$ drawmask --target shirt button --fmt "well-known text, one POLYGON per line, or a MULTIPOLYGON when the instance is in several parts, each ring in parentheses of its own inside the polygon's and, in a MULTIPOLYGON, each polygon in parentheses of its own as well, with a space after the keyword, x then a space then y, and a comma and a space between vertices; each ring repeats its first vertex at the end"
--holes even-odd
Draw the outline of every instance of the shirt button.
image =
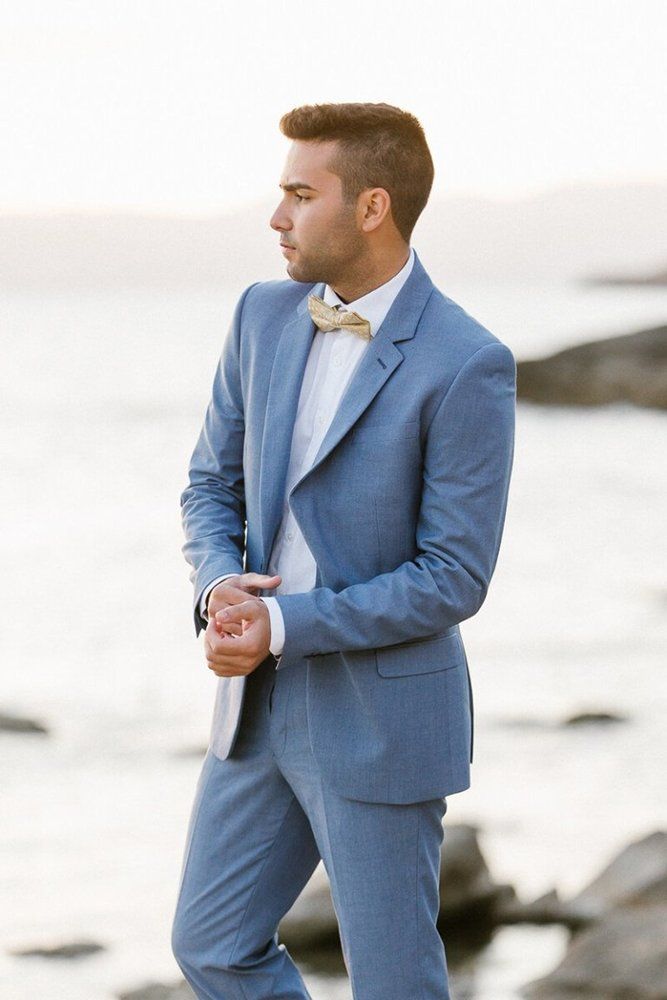
POLYGON ((333 365, 336 367, 340 367, 342 360, 339 356, 335 356, 333 360, 333 365))
POLYGON ((323 424, 324 420, 324 418, 322 414, 318 414, 316 418, 316 423, 319 427, 323 424))
POLYGON ((288 531, 285 536, 287 541, 290 542, 292 541, 294 536, 292 532, 288 531))

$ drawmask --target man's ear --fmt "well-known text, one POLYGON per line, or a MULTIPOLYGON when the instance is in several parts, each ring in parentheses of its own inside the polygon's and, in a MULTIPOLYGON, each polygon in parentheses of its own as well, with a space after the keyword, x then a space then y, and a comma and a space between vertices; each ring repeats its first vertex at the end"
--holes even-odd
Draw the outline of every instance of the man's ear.
POLYGON ((364 232, 372 232, 380 226, 391 212, 391 198, 386 189, 378 187, 363 191, 360 196, 361 203, 360 207, 361 225, 364 232))

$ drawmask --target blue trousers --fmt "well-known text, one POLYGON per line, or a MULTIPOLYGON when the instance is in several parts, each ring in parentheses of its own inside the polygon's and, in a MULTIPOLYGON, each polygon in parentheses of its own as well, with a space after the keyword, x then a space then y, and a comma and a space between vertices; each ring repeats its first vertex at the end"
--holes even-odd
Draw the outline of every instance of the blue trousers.
POLYGON ((306 709, 306 666, 277 671, 271 655, 248 677, 238 737, 230 757, 222 761, 208 750, 199 776, 187 834, 172 933, 172 951, 198 1000, 311 1000, 305 984, 285 945, 279 942, 278 927, 322 858, 329 881, 354 1000, 450 1000, 445 950, 436 926, 439 903, 440 851, 446 802, 444 798, 408 804, 374 803, 344 798, 323 784, 310 748, 306 709))

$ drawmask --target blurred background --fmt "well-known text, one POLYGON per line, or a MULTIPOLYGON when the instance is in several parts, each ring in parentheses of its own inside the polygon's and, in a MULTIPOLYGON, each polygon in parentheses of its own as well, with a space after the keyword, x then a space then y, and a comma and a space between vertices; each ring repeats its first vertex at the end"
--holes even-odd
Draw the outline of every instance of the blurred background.
MULTIPOLYGON (((234 304, 251 281, 288 277, 270 225, 288 142, 277 129, 281 114, 302 103, 385 100, 415 113, 424 127, 436 167, 435 188, 411 241, 435 284, 511 347, 519 363, 516 457, 503 546, 486 604, 463 628, 476 701, 472 788, 448 800, 446 827, 466 829, 484 858, 475 860, 500 909, 465 909, 473 934, 447 948, 455 1000, 512 1000, 567 959, 571 930, 581 921, 593 935, 605 920, 650 919, 651 932, 630 924, 620 939, 651 941, 633 997, 666 996, 651 985, 664 969, 665 885, 666 549, 664 531, 667 382, 667 144, 664 125, 666 8, 660 0, 507 2, 323 3, 96 0, 25 0, 0 14, 0 279, 1 607, 0 768, 2 799, 0 878, 0 996, 15 999, 103 1000, 128 996, 183 996, 169 938, 188 816, 207 738, 215 683, 193 629, 188 568, 183 558, 179 500, 234 304), (632 844, 622 886, 587 892, 587 885, 632 844)), ((341 964, 303 960, 313 1000, 350 1000, 341 964)), ((607 983, 585 996, 623 996, 607 983)))

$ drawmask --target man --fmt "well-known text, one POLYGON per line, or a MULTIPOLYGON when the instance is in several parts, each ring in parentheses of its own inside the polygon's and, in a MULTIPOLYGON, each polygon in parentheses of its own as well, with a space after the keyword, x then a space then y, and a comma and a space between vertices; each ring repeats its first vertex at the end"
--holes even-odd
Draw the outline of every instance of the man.
POLYGON ((269 224, 279 235, 290 279, 253 283, 238 302, 213 383, 212 395, 181 499, 186 542, 183 551, 193 570, 195 633, 205 629, 206 664, 219 677, 209 745, 192 808, 173 930, 172 950, 197 997, 208 1000, 302 1000, 310 995, 279 935, 277 928, 322 858, 327 871, 354 1000, 445 1000, 449 997, 446 953, 436 927, 440 854, 447 795, 469 788, 472 753, 472 693, 459 623, 475 614, 486 596, 501 542, 512 462, 516 365, 509 349, 434 286, 410 243, 411 231, 429 196, 434 169, 423 131, 415 117, 386 103, 301 106, 281 118, 281 131, 292 140, 280 185, 282 197, 269 224))

